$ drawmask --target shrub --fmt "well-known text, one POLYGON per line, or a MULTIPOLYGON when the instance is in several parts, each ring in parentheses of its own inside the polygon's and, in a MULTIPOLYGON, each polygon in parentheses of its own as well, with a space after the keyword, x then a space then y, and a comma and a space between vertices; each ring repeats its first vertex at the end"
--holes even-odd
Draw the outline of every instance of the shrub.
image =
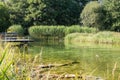
POLYGON ((21 25, 14 25, 10 26, 7 30, 7 32, 13 32, 14 34, 14 32, 21 36, 24 34, 24 30, 21 25))

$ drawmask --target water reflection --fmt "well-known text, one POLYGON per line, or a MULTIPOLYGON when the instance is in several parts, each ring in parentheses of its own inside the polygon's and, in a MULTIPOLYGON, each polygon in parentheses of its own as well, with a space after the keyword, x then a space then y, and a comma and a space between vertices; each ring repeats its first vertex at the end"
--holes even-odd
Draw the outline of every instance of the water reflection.
MULTIPOLYGON (((81 71, 86 74, 91 74, 93 75, 105 77, 108 74, 112 75, 112 72, 114 65, 117 61, 118 64, 117 65, 116 77, 117 76, 120 70, 120 63, 119 65, 120 59, 120 50, 118 46, 116 47, 115 47, 108 45, 100 45, 84 44, 80 44, 80 46, 70 45, 64 45, 64 43, 62 42, 43 41, 44 42, 40 41, 42 42, 38 42, 31 44, 33 45, 32 49, 35 54, 40 52, 42 46, 43 49, 42 58, 43 63, 62 63, 77 62, 77 64, 73 64, 68 66, 69 67, 64 67, 64 70, 63 68, 61 69, 65 72, 72 73, 77 73, 81 71), (107 72, 108 71, 110 72, 107 72)), ((57 72, 59 72, 58 70, 57 72)))

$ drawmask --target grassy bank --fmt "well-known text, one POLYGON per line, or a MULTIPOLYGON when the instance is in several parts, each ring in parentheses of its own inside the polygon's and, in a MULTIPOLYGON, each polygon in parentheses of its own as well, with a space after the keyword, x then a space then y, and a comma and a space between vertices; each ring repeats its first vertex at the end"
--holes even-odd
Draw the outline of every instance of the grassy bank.
POLYGON ((115 32, 111 32, 103 31, 105 32, 91 33, 87 34, 89 33, 74 33, 70 34, 65 37, 65 43, 70 44, 77 44, 80 45, 77 43, 82 43, 80 42, 84 43, 82 42, 88 43, 103 44, 120 44, 120 33, 115 32))

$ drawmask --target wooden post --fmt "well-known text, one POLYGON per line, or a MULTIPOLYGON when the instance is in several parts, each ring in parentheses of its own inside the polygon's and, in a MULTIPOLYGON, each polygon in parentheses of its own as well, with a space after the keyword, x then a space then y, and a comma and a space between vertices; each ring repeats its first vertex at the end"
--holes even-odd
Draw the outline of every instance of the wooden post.
POLYGON ((24 52, 28 54, 28 44, 26 42, 24 45, 24 52))

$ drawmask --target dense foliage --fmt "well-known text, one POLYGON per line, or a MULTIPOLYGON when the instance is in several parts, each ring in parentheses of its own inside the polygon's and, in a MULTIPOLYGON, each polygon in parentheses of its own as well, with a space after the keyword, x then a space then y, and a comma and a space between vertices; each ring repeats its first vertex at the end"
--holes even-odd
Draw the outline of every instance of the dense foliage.
POLYGON ((10 15, 10 20, 11 24, 18 24, 23 26, 27 26, 28 22, 25 21, 26 16, 28 13, 27 9, 28 5, 27 0, 8 0, 10 1, 5 4, 8 6, 10 15))
POLYGON ((90 27, 96 27, 100 29, 101 30, 105 30, 120 31, 120 4, 119 0, 0 0, 0 32, 4 31, 10 26, 14 24, 22 25, 24 29, 26 29, 27 32, 28 27, 32 26, 43 25, 68 25, 79 25, 90 27), (9 22, 10 20, 10 24, 9 22))
POLYGON ((104 5, 106 13, 105 25, 104 23, 105 26, 105 29, 116 31, 119 31, 120 33, 120 1, 118 0, 104 0, 104 5))
POLYGON ((21 36, 24 34, 24 30, 21 25, 13 25, 11 26, 7 29, 7 33, 8 32, 16 33, 21 36))
POLYGON ((44 13, 43 18, 46 23, 47 24, 51 24, 52 21, 52 24, 63 25, 69 25, 78 23, 79 19, 80 9, 79 3, 78 5, 77 1, 73 0, 43 0, 44 4, 46 4, 46 6, 44 10, 44 13))
POLYGON ((80 18, 81 16, 81 23, 85 26, 92 27, 96 27, 101 29, 102 25, 103 27, 104 20, 103 20, 105 16, 104 15, 103 10, 103 6, 99 3, 97 2, 99 1, 92 1, 86 5, 82 12, 80 18))
POLYGON ((87 0, 86 1, 72 0, 11 0, 6 4, 10 7, 10 11, 11 17, 10 15, 10 20, 12 24, 20 24, 24 26, 41 25, 65 25, 78 24, 79 20, 79 15, 82 10, 84 6, 87 1, 87 0), (81 6, 80 4, 81 2, 81 6))
POLYGON ((10 25, 9 20, 9 15, 7 7, 1 2, 0 3, 0 32, 6 31, 4 30, 9 27, 7 26, 10 25))

